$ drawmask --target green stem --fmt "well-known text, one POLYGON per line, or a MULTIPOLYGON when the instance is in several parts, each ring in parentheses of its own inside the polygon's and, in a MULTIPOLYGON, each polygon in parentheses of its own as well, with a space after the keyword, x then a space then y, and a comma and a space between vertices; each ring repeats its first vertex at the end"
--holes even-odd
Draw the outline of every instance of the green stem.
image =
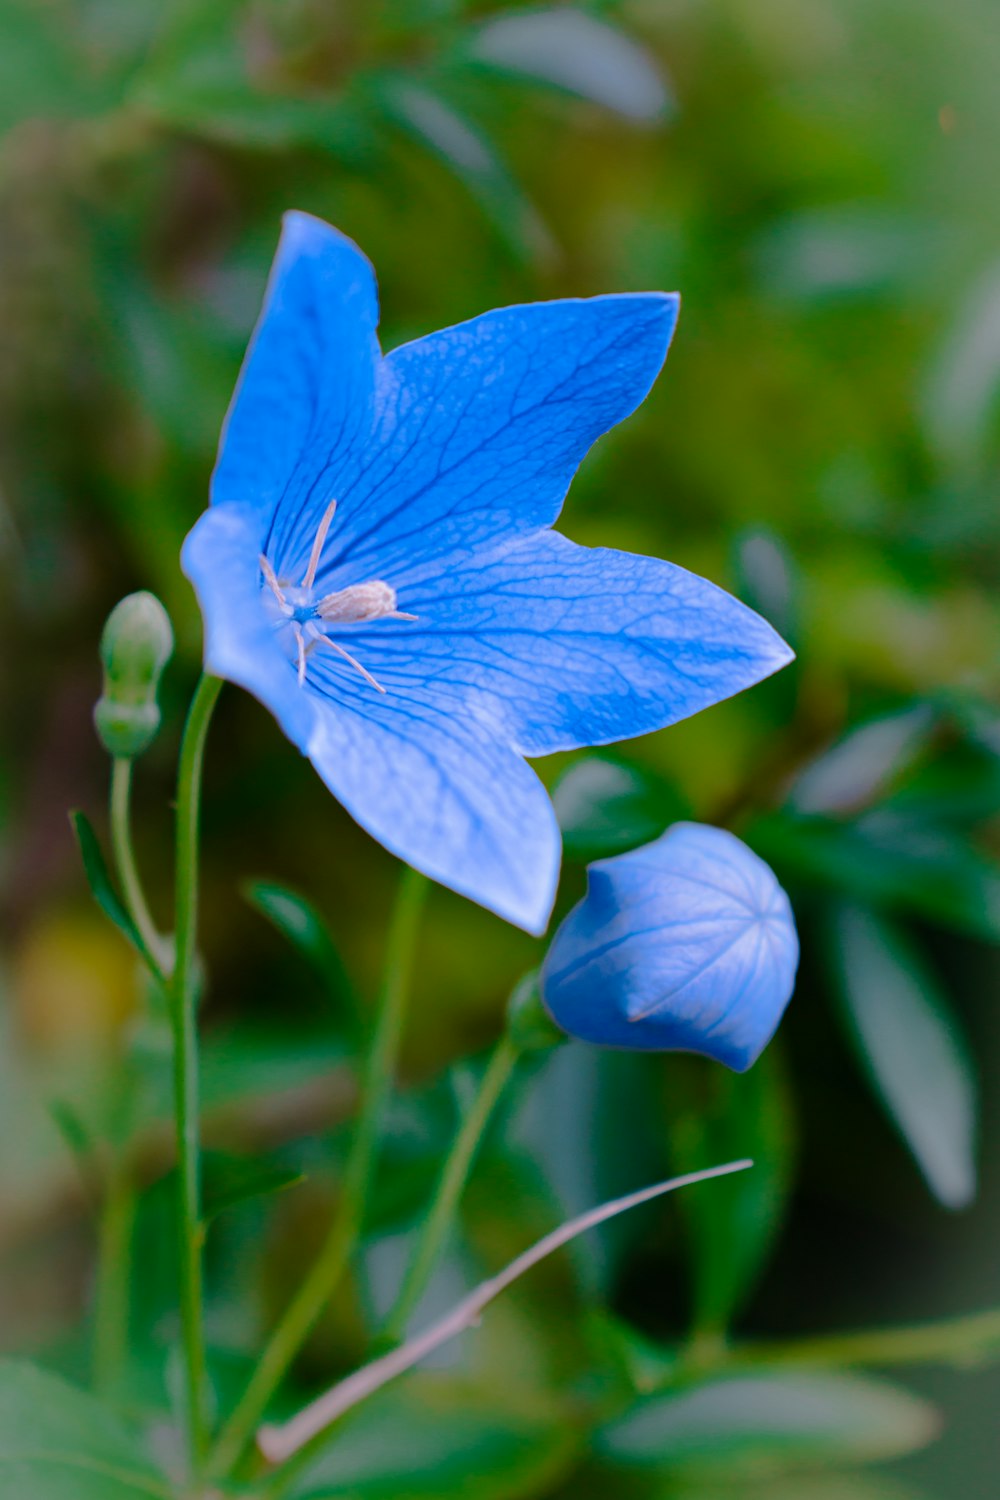
POLYGON ((132 1240, 136 1210, 136 1198, 127 1172, 120 1166, 112 1168, 101 1210, 98 1234, 98 1254, 94 1322, 93 1375, 95 1387, 100 1394, 107 1395, 115 1390, 126 1366, 128 1346, 129 1297, 132 1240))
POLYGON ((150 915, 136 864, 131 835, 130 805, 133 761, 127 758, 117 757, 113 760, 110 805, 110 828, 112 845, 116 868, 126 909, 149 953, 158 959, 162 948, 160 935, 150 915))
MULTIPOLYGON (((110 1164, 100 1199, 94 1314, 93 1378, 96 1389, 103 1395, 114 1389, 127 1361, 131 1249, 136 1207, 135 1195, 128 1171, 119 1159, 110 1164)), ((122 757, 113 758, 110 794, 110 830, 115 865, 125 907, 140 937, 151 968, 161 985, 165 980, 157 962, 162 943, 147 906, 134 855, 131 834, 132 759, 122 757)))
POLYGON ((841 1367, 848 1366, 925 1364, 968 1365, 1000 1355, 1000 1309, 995 1308, 960 1317, 897 1327, 866 1330, 786 1342, 751 1341, 731 1348, 723 1359, 726 1365, 841 1367))
POLYGON ((362 1228, 382 1120, 393 1083, 411 978, 419 916, 426 888, 426 879, 408 868, 403 877, 388 936, 386 966, 362 1084, 361 1107, 346 1168, 338 1214, 312 1268, 279 1323, 241 1399, 223 1429, 212 1456, 209 1473, 215 1480, 227 1476, 241 1460, 269 1403, 329 1301, 348 1264, 362 1228))
POLYGON ((476 1152, 499 1099, 514 1070, 519 1052, 506 1033, 498 1041, 481 1080, 477 1093, 456 1136, 444 1165, 430 1210, 424 1222, 416 1248, 395 1303, 387 1318, 380 1342, 396 1343, 405 1336, 408 1323, 434 1271, 451 1227, 458 1204, 467 1182, 476 1152))
POLYGON ((191 1465, 196 1476, 201 1470, 207 1444, 207 1371, 204 1340, 200 1158, 196 959, 198 895, 198 852, 202 771, 205 743, 211 716, 222 685, 221 680, 203 674, 191 702, 180 750, 176 812, 175 962, 170 987, 171 1015, 174 1037, 174 1092, 179 1184, 180 1294, 186 1397, 186 1423, 191 1465))

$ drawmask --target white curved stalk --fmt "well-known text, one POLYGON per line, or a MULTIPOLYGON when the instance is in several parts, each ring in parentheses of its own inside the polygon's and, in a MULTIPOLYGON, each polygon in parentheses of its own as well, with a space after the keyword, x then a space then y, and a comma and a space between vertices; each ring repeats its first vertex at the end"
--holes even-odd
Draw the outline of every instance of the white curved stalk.
POLYGON ((626 1211, 673 1190, 750 1168, 753 1161, 743 1159, 662 1182, 600 1205, 558 1227, 512 1261, 504 1270, 481 1284, 439 1320, 416 1337, 357 1370, 282 1425, 263 1426, 258 1433, 258 1447, 265 1458, 274 1465, 287 1461, 353 1407, 425 1358, 429 1353, 477 1322, 484 1308, 514 1281, 541 1260, 582 1233, 626 1211))

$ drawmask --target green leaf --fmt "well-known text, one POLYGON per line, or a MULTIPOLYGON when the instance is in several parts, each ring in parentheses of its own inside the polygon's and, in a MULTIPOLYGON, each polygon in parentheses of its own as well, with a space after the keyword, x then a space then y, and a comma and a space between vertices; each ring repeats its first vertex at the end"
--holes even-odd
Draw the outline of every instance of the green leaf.
MULTIPOLYGON (((344 1087, 351 1055, 341 1039, 306 1032, 290 1033, 245 1026, 207 1034, 201 1050, 201 1106, 205 1115, 225 1111, 239 1111, 286 1094, 298 1094, 312 1086, 321 1088, 320 1099, 347 1097, 344 1087)), ((142 1052, 132 1051, 143 1081, 140 1115, 135 1128, 172 1118, 173 1084, 169 1031, 162 1025, 141 1028, 137 1033, 143 1040, 142 1052)))
POLYGON ((793 1377, 765 1374, 720 1377, 674 1394, 643 1399, 597 1434, 597 1452, 616 1464, 740 1475, 777 1472, 791 1466, 837 1462, 865 1462, 905 1454, 926 1445, 937 1434, 938 1420, 932 1406, 888 1382, 865 1377, 798 1372, 793 1377))
POLYGON ((760 817, 744 832, 748 842, 788 883, 798 878, 875 905, 928 917, 947 927, 995 942, 1000 941, 1000 866, 955 829, 929 825, 919 817, 884 807, 850 822, 824 817, 797 817, 787 812, 760 817))
POLYGON ((685 815, 687 809, 671 785, 638 766, 609 755, 588 755, 571 764, 553 785, 552 800, 563 837, 565 855, 584 862, 614 854, 658 838, 670 823, 685 815))
MULTIPOLYGON (((821 1476, 811 1472, 806 1475, 781 1481, 768 1480, 761 1484, 741 1484, 738 1500, 922 1500, 912 1488, 898 1484, 895 1480, 863 1473, 843 1473, 821 1476)), ((731 1486, 699 1482, 694 1484, 670 1485, 668 1489, 654 1491, 648 1500, 737 1500, 731 1486)))
POLYGON ((0 9, 0 131, 5 131, 22 119, 50 116, 62 119, 89 111, 93 103, 92 92, 88 84, 88 71, 74 55, 71 44, 72 28, 60 25, 57 11, 34 0, 5 0, 0 9))
POLYGON ((937 717, 930 704, 916 704, 855 726, 839 741, 816 759, 798 776, 791 789, 789 803, 798 813, 843 815, 873 803, 886 793, 894 779, 911 766, 926 748, 937 717))
POLYGON ((386 116, 440 159, 474 196, 502 238, 519 257, 526 259, 551 259, 555 249, 548 230, 485 134, 431 89, 394 74, 371 80, 372 94, 377 97, 386 116))
POLYGON ((412 1378, 403 1387, 387 1389, 363 1405, 338 1434, 329 1451, 290 1493, 294 1500, 329 1500, 342 1496, 357 1500, 516 1500, 523 1496, 545 1495, 568 1468, 575 1452, 575 1439, 568 1423, 545 1411, 544 1402, 518 1402, 501 1388, 477 1389, 467 1384, 424 1375, 412 1378))
POLYGON ((49 1102, 49 1113, 64 1143, 72 1156, 87 1196, 89 1210, 95 1212, 101 1200, 102 1192, 101 1172, 98 1164, 97 1145, 93 1133, 75 1105, 65 1098, 58 1098, 49 1102))
POLYGON ((922 959, 900 933, 868 911, 850 906, 839 911, 835 919, 838 978, 850 1032, 884 1106, 909 1147, 934 1195, 948 1208, 964 1208, 974 1197, 976 1186, 974 1151, 977 1112, 976 1083, 960 1025, 922 959))
POLYGON ((226 1210, 252 1200, 285 1191, 306 1181, 304 1174, 274 1161, 209 1150, 202 1155, 203 1187, 203 1219, 207 1225, 226 1210))
POLYGON ((996 734, 995 725, 984 726, 981 740, 972 733, 962 742, 949 746, 945 752, 923 762, 907 774, 899 786, 892 790, 884 806, 889 810, 931 826, 949 825, 970 831, 994 817, 1000 805, 1000 757, 986 739, 988 733, 996 734))
POLYGON ((694 1291, 694 1320, 701 1333, 722 1333, 750 1293, 779 1232, 792 1183, 795 1132, 791 1101, 777 1046, 773 1044, 750 1071, 739 1075, 695 1059, 669 1059, 665 1092, 671 1165, 678 1173, 703 1169, 716 1161, 745 1156, 753 1159, 754 1169, 680 1197, 679 1208, 687 1226, 694 1291))
POLYGON ((994 262, 970 291, 930 370, 922 403, 922 418, 929 438, 942 457, 959 466, 976 463, 989 449, 1000 399, 1000 263, 994 262))
POLYGON ((878 205, 838 205, 807 208, 780 217, 757 235, 752 256, 759 282, 769 297, 800 304, 844 303, 849 298, 895 297, 910 289, 927 268, 928 260, 938 248, 940 237, 928 222, 902 216, 896 209, 878 205))
POLYGON ((326 924, 309 902, 295 892, 276 883, 259 880, 246 884, 243 889, 244 898, 281 933, 322 979, 338 1012, 348 1014, 357 1019, 358 1001, 337 947, 326 924))
POLYGON ((765 618, 794 647, 799 634, 801 582, 798 570, 788 548, 777 534, 765 527, 753 527, 740 532, 733 541, 733 570, 735 577, 735 591, 740 599, 765 618))
POLYGON ((0 1491, 11 1500, 139 1500, 170 1500, 173 1489, 151 1468, 129 1431, 98 1401, 55 1376, 32 1365, 14 1360, 0 1362, 0 1491))
POLYGON ((74 1105, 67 1100, 57 1099, 50 1102, 49 1111, 64 1142, 78 1164, 88 1164, 95 1154, 96 1144, 89 1128, 74 1105))
POLYGON ((609 1310, 598 1307, 588 1316, 588 1329, 603 1367, 610 1365, 621 1372, 634 1392, 645 1396, 674 1384, 683 1365, 683 1352, 680 1345, 669 1346, 658 1343, 609 1310))
POLYGON ((447 1070, 424 1085, 397 1093, 387 1106, 377 1169, 371 1188, 365 1223, 367 1233, 375 1236, 407 1227, 425 1214, 440 1177, 441 1165, 454 1139, 459 1120, 459 1108, 450 1074, 447 1070))
POLYGON ((348 1054, 342 1042, 325 1036, 294 1035, 248 1028, 234 1028, 230 1033, 210 1035, 202 1051, 202 1100, 206 1110, 238 1106, 248 1102, 283 1093, 291 1093, 323 1079, 332 1080, 348 1061, 348 1054))
POLYGON ((494 69, 549 84, 598 104, 636 123, 652 123, 668 113, 672 100, 661 70, 651 54, 616 28, 570 6, 497 16, 483 25, 476 34, 470 49, 476 59, 494 69))
POLYGON ((281 31, 281 8, 248 7, 244 0, 193 0, 174 5, 143 67, 136 74, 129 99, 131 106, 160 123, 233 145, 269 151, 286 150, 297 145, 310 145, 351 156, 358 149, 359 120, 354 106, 327 90, 302 89, 294 65, 295 42, 281 31))
POLYGON ((123 934, 144 959, 148 958, 139 934, 117 893, 93 826, 83 812, 77 810, 70 813, 70 819, 77 841, 86 877, 92 893, 102 911, 123 934))

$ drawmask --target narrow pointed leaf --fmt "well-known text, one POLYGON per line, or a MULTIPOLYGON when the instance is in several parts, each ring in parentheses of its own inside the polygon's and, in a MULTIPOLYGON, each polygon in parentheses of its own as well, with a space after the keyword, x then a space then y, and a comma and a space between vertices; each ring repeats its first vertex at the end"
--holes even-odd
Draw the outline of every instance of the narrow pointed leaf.
POLYGON ((203 1153, 203 1220, 208 1224, 226 1210, 255 1199, 286 1191, 306 1181, 303 1173, 277 1162, 220 1152, 203 1153))
POLYGON ((976 1188, 975 1143, 977 1104, 975 1079, 960 1026, 935 980, 911 945, 892 926, 862 908, 841 909, 835 923, 840 990, 850 1031, 881 1100, 912 1153, 934 1195, 948 1208, 962 1208, 973 1199, 976 1188))
POLYGON ((608 755, 589 755, 573 763, 553 786, 552 799, 563 838, 565 856, 584 861, 606 857, 657 838, 670 823, 686 816, 689 810, 672 787, 641 767, 608 755))
POLYGON ((886 805, 847 821, 825 816, 795 816, 787 811, 763 815, 750 826, 746 835, 754 850, 773 865, 782 880, 800 879, 887 909, 916 913, 942 925, 993 942, 1000 941, 1000 864, 956 829, 926 821, 920 808, 896 809, 886 805))
POLYGON ((737 1474, 809 1464, 872 1460, 900 1455, 922 1447, 936 1435, 938 1423, 934 1410, 922 1400, 889 1383, 865 1377, 797 1372, 794 1376, 763 1374, 722 1377, 674 1394, 644 1398, 598 1433, 597 1448, 603 1457, 622 1466, 737 1474))
POLYGON ((246 900, 280 932, 321 978, 338 1012, 356 1015, 358 1007, 354 991, 338 949, 326 924, 312 905, 294 891, 273 882, 258 880, 245 885, 243 892, 246 900))
POLYGON ((100 908, 143 957, 147 957, 140 937, 117 892, 94 829, 86 815, 80 811, 73 811, 69 816, 78 845, 86 877, 92 893, 100 908))
POLYGON ((409 81, 392 79, 385 82, 381 91, 383 107, 399 126, 444 162, 475 198, 502 237, 520 258, 550 258, 555 250, 547 228, 486 135, 434 91, 409 81))
POLYGON ((85 1191, 91 1211, 96 1213, 101 1197, 101 1174, 98 1166, 95 1141, 88 1126, 74 1105, 65 1099, 53 1099, 49 1105, 49 1113, 65 1145, 72 1156, 85 1191))
POLYGON ((899 711, 870 720, 852 729, 837 743, 811 763, 794 782, 788 804, 801 814, 843 815, 869 805, 886 794, 895 779, 910 768, 926 748, 937 718, 931 705, 919 703, 899 711))
POLYGON ((598 104, 630 120, 645 123, 656 121, 668 112, 672 101, 664 76, 651 54, 616 28, 569 5, 498 16, 483 25, 472 44, 473 56, 494 68, 546 83, 598 104))

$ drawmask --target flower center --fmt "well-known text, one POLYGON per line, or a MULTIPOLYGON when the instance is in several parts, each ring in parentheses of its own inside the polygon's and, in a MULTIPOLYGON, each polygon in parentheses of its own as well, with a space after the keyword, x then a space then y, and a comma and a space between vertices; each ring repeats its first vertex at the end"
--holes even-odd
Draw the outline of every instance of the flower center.
POLYGON ((325 632, 325 627, 371 622, 381 619, 416 620, 416 616, 398 611, 395 588, 382 580, 374 580, 349 586, 317 598, 313 587, 323 549, 336 509, 337 501, 332 500, 320 521, 302 584, 297 586, 277 577, 270 561, 264 554, 260 555, 260 567, 269 593, 268 603, 276 625, 284 630, 290 629, 300 686, 305 685, 308 656, 319 646, 329 647, 347 661, 378 692, 386 691, 349 651, 325 632))

